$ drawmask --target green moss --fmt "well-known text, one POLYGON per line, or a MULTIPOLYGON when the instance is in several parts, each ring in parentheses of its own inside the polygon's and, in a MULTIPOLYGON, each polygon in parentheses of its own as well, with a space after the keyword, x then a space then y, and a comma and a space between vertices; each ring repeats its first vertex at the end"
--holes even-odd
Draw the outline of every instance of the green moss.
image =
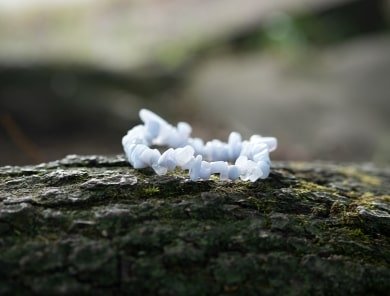
POLYGON ((335 216, 340 216, 345 217, 347 213, 347 205, 344 203, 339 202, 341 201, 335 201, 331 206, 330 211, 330 215, 335 216))
POLYGON ((249 203, 253 205, 257 210, 257 211, 262 212, 268 212, 264 207, 264 205, 259 199, 252 196, 249 196, 247 199, 248 202, 249 200, 249 203))
POLYGON ((250 188, 250 183, 248 182, 242 181, 230 182, 220 181, 219 179, 215 179, 213 182, 214 188, 213 187, 213 192, 227 194, 227 195, 234 194, 243 194, 247 193, 250 188))
POLYGON ((360 196, 356 197, 354 201, 349 205, 349 208, 353 209, 359 206, 368 209, 375 209, 381 206, 382 205, 386 206, 386 204, 390 204, 390 196, 388 195, 378 195, 380 196, 375 195, 371 192, 366 192, 360 196))
POLYGON ((369 237, 359 228, 354 228, 356 229, 346 229, 345 231, 346 235, 350 237, 352 240, 356 240, 362 242, 367 242, 369 241, 369 237))
POLYGON ((352 167, 348 166, 346 167, 342 167, 338 168, 338 171, 343 174, 347 177, 356 179, 360 182, 367 185, 376 187, 381 185, 383 183, 382 182, 380 178, 363 172, 355 167, 352 167))
POLYGON ((152 196, 157 194, 160 193, 160 188, 156 186, 151 186, 149 187, 143 188, 143 194, 146 196, 152 196))
POLYGON ((328 187, 314 183, 315 182, 311 182, 302 180, 298 183, 298 185, 293 188, 295 192, 299 195, 304 195, 309 193, 310 194, 314 192, 337 193, 335 192, 337 192, 334 188, 328 187))

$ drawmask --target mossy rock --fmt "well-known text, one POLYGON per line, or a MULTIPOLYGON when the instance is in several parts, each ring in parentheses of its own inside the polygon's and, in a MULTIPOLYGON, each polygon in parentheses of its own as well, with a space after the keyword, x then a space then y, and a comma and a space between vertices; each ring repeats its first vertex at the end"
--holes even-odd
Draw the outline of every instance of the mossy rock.
POLYGON ((122 157, 70 156, 61 160, 36 166, 15 167, 7 166, 0 169, 0 295, 31 294, 67 294, 192 295, 385 295, 390 288, 390 195, 390 170, 377 168, 371 165, 338 165, 326 163, 274 163, 269 179, 253 183, 243 182, 222 182, 218 180, 191 182, 179 171, 163 177, 156 176, 149 170, 133 170, 122 157))

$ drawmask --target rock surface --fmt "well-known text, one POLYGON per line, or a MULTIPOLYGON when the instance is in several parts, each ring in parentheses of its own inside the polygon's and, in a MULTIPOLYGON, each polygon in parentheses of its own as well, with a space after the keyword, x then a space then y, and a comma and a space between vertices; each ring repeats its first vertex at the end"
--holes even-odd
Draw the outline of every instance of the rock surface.
POLYGON ((0 295, 29 293, 44 294, 94 293, 101 295, 124 293, 135 295, 208 295, 212 294, 263 295, 358 295, 385 294, 390 287, 390 195, 390 170, 377 168, 370 165, 337 165, 326 163, 274 163, 270 178, 256 183, 208 181, 204 182, 191 182, 179 171, 164 177, 155 176, 151 170, 134 170, 128 166, 123 157, 69 156, 61 160, 36 166, 14 167, 0 167, 0 295))

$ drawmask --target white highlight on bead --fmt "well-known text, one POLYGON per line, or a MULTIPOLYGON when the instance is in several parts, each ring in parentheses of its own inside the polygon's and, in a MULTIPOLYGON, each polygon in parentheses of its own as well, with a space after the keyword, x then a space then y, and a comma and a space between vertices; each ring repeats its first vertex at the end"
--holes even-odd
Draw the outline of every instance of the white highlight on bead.
POLYGON ((249 140, 242 141, 241 135, 235 131, 230 134, 227 143, 217 140, 213 140, 206 143, 200 138, 191 138, 192 127, 187 123, 179 122, 175 128, 156 114, 146 109, 142 109, 139 113, 140 117, 144 124, 133 127, 122 139, 122 143, 127 159, 135 169, 150 167, 159 175, 163 175, 177 167, 189 171, 191 180, 208 180, 212 174, 219 174, 221 180, 234 180, 239 179, 254 182, 259 179, 266 179, 270 172, 270 162, 269 153, 277 149, 277 139, 273 137, 263 137, 254 134, 249 140), (161 154, 159 150, 150 148, 153 145, 166 146, 170 148, 161 154))

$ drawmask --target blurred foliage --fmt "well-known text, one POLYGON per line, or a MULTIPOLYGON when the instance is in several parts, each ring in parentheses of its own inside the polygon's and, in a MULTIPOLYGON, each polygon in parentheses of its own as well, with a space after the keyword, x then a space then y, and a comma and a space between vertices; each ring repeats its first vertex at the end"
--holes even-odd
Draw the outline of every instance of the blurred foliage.
POLYGON ((375 0, 369 1, 361 0, 359 1, 353 1, 318 12, 308 11, 303 13, 293 14, 289 14, 281 12, 270 16, 264 25, 250 28, 250 29, 234 37, 230 40, 230 44, 235 51, 246 51, 256 50, 264 48, 273 48, 285 50, 290 50, 294 48, 301 50, 308 46, 320 47, 339 43, 358 36, 388 32, 390 27, 384 7, 384 1, 380 0, 375 0))

